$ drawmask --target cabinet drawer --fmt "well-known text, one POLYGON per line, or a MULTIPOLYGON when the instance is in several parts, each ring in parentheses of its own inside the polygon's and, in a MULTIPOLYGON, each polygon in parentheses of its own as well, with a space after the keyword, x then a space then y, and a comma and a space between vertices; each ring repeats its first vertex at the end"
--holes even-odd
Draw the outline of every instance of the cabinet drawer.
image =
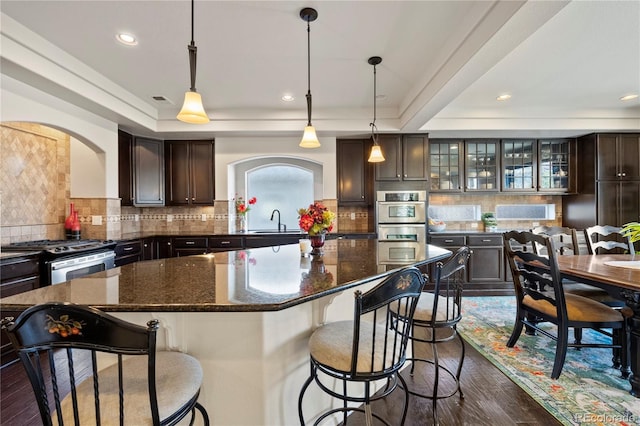
POLYGON ((471 235, 467 237, 467 241, 469 246, 503 246, 503 240, 501 235, 471 235))
POLYGON ((235 249, 243 249, 243 237, 227 237, 225 238, 211 238, 209 245, 210 248, 234 250, 235 249))
POLYGON ((430 236, 430 244, 442 247, 457 247, 465 245, 465 236, 461 235, 456 236, 450 235, 452 236, 430 236))
POLYGON ((173 240, 173 248, 188 248, 186 249, 194 248, 208 248, 208 241, 207 237, 191 237, 193 238, 185 237, 174 237, 173 240))
POLYGON ((133 255, 140 253, 142 249, 142 245, 140 240, 130 241, 131 242, 120 243, 115 247, 115 251, 116 257, 133 255))
POLYGON ((2 261, 0 277, 3 282, 15 279, 15 278, 33 275, 39 275, 39 258, 35 255, 34 257, 9 259, 2 261))

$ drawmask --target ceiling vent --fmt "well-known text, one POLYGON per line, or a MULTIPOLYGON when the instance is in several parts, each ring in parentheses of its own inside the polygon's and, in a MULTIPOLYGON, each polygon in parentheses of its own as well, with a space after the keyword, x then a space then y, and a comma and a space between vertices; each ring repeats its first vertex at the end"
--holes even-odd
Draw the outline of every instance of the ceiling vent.
POLYGON ((172 103, 170 100, 163 96, 155 96, 151 97, 157 102, 160 103, 173 105, 173 101, 172 103))

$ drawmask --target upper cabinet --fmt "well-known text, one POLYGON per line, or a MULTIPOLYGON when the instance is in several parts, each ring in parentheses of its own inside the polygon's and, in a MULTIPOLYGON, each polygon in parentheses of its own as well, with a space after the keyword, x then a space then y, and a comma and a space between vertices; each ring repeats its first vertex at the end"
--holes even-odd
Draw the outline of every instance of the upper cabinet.
POLYGON ((498 164, 499 158, 499 140, 466 140, 464 144, 465 152, 465 174, 466 180, 465 191, 498 191, 500 171, 498 164))
POLYGON ((337 158, 338 188, 338 205, 352 205, 366 206, 372 203, 373 192, 371 180, 373 165, 367 161, 371 145, 371 141, 367 139, 346 139, 342 140, 338 139, 336 152, 337 158))
POLYGON ((602 180, 636 180, 640 179, 640 136, 637 134, 599 134, 596 139, 598 156, 597 159, 597 179, 602 180))
POLYGON ((569 193, 575 191, 576 176, 575 169, 575 139, 553 139, 547 140, 525 139, 432 139, 429 143, 430 188, 432 192, 495 192, 499 191, 518 193, 569 193))
POLYGON ((214 159, 214 140, 192 141, 182 140, 178 141, 165 141, 166 205, 214 205, 215 172, 214 159))
POLYGON ((120 196, 122 206, 133 206, 134 199, 133 182, 133 136, 123 131, 118 131, 118 165, 119 187, 119 198, 120 196))
POLYGON ((427 154, 428 150, 428 135, 380 135, 378 141, 386 161, 375 164, 375 179, 378 181, 420 181, 427 180, 428 160, 427 154))
POLYGON ((548 192, 574 192, 576 188, 576 143, 574 139, 554 139, 550 140, 538 140, 538 190, 548 192))
POLYGON ((462 141, 447 139, 446 140, 434 139, 429 142, 430 189, 433 191, 451 191, 458 192, 462 190, 462 176, 461 171, 463 167, 463 145, 462 141))
POLYGON ((138 206, 164 206, 164 141, 139 137, 135 137, 133 149, 134 167, 133 166, 134 183, 133 187, 134 195, 133 205, 138 206))

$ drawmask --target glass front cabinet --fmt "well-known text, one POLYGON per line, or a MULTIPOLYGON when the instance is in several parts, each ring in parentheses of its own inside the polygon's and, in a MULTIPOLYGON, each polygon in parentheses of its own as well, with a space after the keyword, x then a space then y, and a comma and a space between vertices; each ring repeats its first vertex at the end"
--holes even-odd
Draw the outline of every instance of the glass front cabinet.
POLYGON ((434 139, 429 141, 430 191, 447 192, 460 192, 462 189, 461 183, 462 155, 463 146, 462 141, 453 139, 443 140, 434 139))
POLYGON ((498 164, 499 140, 465 140, 465 191, 499 191, 499 171, 498 164))
POLYGON ((540 140, 538 149, 539 151, 539 176, 538 180, 539 184, 539 191, 564 192, 570 192, 573 188, 573 181, 575 177, 575 169, 572 165, 571 157, 573 144, 567 139, 559 139, 557 140, 540 140))
POLYGON ((537 157, 535 140, 502 140, 502 191, 515 191, 519 192, 526 191, 537 191, 537 174, 536 163, 537 157))

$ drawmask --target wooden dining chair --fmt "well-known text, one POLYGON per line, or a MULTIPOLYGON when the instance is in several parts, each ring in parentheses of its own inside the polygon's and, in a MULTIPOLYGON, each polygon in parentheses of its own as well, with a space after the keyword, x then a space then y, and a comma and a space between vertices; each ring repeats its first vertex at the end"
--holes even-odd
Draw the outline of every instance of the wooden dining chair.
POLYGON ((196 409, 200 412, 205 425, 209 424, 208 414, 198 400, 203 374, 199 362, 191 356, 180 352, 156 351, 157 320, 150 320, 145 327, 129 323, 90 307, 64 303, 48 303, 28 308, 14 320, 10 318, 3 319, 2 324, 26 371, 36 397, 43 425, 117 425, 174 425, 190 414, 193 423, 196 409), (75 365, 77 359, 90 359, 90 369, 75 365))
POLYGON ((409 397, 405 380, 398 372, 406 360, 406 351, 416 305, 424 286, 424 279, 418 268, 410 267, 396 272, 365 293, 356 290, 355 295, 353 320, 328 323, 316 329, 309 339, 310 361, 310 375, 303 385, 299 394, 298 407, 300 424, 304 426, 303 397, 310 384, 314 381, 323 392, 342 401, 342 405, 328 410, 318 416, 313 424, 317 425, 329 416, 342 413, 344 424, 349 412, 363 412, 369 426, 375 418, 387 425, 403 425, 406 419, 409 397), (391 422, 371 410, 371 401, 384 398, 396 389, 400 383, 405 394, 402 419, 391 422), (382 381, 387 385, 379 392, 373 394, 372 383, 382 381), (332 384, 337 380, 342 382, 342 392, 334 390, 332 384))
POLYGON ((624 363, 629 364, 629 334, 627 321, 619 311, 589 298, 565 292, 556 257, 557 251, 555 240, 548 236, 527 232, 511 231, 503 234, 505 252, 512 273, 517 304, 516 318, 512 333, 507 343, 507 347, 515 347, 525 325, 532 328, 541 334, 556 341, 556 351, 550 378, 556 379, 560 376, 565 360, 568 347, 585 348, 620 348, 624 363), (580 329, 589 328, 612 338, 614 336, 606 329, 621 330, 624 337, 621 341, 609 344, 595 343, 568 343, 568 328, 580 329), (556 334, 542 326, 547 323, 555 324, 556 334), (542 255, 535 249, 536 245, 544 248, 547 255, 542 255), (536 318, 532 322, 529 318, 536 318))
POLYGON ((585 228, 584 233, 588 251, 589 254, 612 253, 634 253, 634 247, 630 237, 621 235, 621 228, 608 225, 597 225, 585 228))

